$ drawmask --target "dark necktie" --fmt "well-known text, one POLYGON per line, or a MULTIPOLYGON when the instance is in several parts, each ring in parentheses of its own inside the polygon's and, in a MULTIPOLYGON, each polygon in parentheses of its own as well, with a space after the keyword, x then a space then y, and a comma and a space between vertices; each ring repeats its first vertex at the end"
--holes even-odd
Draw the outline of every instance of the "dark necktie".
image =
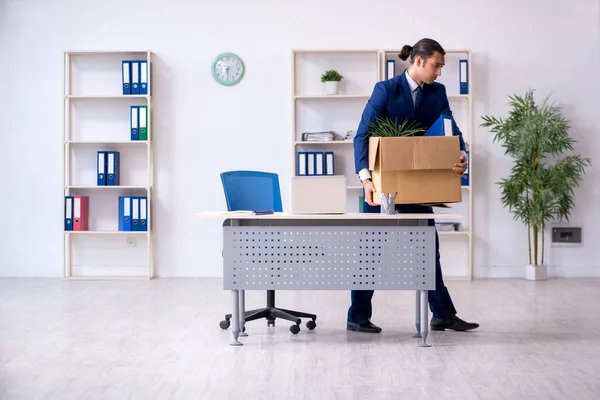
POLYGON ((416 91, 415 104, 415 116, 418 116, 420 103, 421 99, 421 87, 419 86, 414 90, 416 91))

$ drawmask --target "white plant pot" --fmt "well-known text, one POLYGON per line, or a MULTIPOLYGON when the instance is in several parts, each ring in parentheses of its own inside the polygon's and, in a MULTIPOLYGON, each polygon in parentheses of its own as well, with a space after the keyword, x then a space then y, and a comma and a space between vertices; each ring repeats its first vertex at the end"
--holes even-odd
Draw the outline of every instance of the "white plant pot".
POLYGON ((545 264, 534 266, 536 265, 529 264, 524 268, 526 268, 525 275, 526 280, 539 281, 547 279, 547 267, 545 264))
POLYGON ((325 89, 325 93, 328 95, 337 95, 339 92, 339 81, 326 81, 325 83, 324 81, 325 89))

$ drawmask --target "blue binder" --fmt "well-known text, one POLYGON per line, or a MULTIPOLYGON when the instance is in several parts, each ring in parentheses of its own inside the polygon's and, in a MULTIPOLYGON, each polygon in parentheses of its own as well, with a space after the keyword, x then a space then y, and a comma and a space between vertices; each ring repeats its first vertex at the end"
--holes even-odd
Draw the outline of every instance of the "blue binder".
POLYGON ((65 196, 65 223, 64 227, 65 231, 72 231, 73 229, 73 217, 74 203, 73 196, 65 196))
POLYGON ((106 173, 107 169, 107 162, 106 151, 97 151, 97 186, 107 186, 107 177, 106 173))
POLYGON ((334 152, 332 151, 325 151, 324 162, 325 163, 324 168, 325 175, 334 175, 334 152))
POLYGON ((452 136, 453 132, 452 127, 452 117, 445 115, 441 115, 430 127, 425 133, 424 136, 452 136))
POLYGON ((138 60, 132 60, 131 63, 131 94, 135 95, 136 94, 140 94, 140 61, 138 60))
POLYGON ((325 175, 325 161, 324 152, 315 152, 315 175, 325 175))
POLYGON ((386 65, 386 77, 387 79, 391 79, 395 77, 396 76, 395 65, 395 60, 387 60, 386 65))
POLYGON ((132 223, 131 196, 119 196, 119 223, 118 225, 119 231, 132 231, 132 223))
POLYGON ((142 231, 146 231, 148 230, 147 219, 148 209, 148 205, 147 196, 143 196, 139 197, 139 211, 140 221, 139 230, 142 231))
POLYGON ((148 61, 144 60, 140 61, 140 75, 139 73, 140 81, 140 94, 141 94, 145 95, 149 93, 148 89, 149 85, 148 78, 148 65, 149 65, 148 61))
POLYGON ((133 140, 139 140, 139 106, 131 106, 130 109, 130 139, 133 140))
POLYGON ((460 94, 462 95, 466 95, 469 93, 468 72, 468 60, 464 59, 463 59, 459 61, 459 74, 460 90, 460 94))
POLYGON ((131 196, 131 230, 134 231, 140 231, 141 226, 140 219, 140 197, 138 196, 131 196))
POLYGON ((122 63, 122 91, 123 95, 127 95, 131 94, 131 61, 127 60, 123 60, 122 63))
POLYGON ((464 174, 461 178, 461 185, 464 186, 469 186, 470 184, 469 170, 470 168, 470 153, 467 149, 466 154, 467 162, 468 164, 467 169, 464 174))
POLYGON ((120 153, 116 151, 106 151, 106 166, 107 164, 106 173, 106 185, 111 186, 116 186, 120 185, 120 153))
POLYGON ((297 168, 296 175, 299 176, 303 176, 307 175, 307 152, 302 151, 298 151, 297 154, 297 168))

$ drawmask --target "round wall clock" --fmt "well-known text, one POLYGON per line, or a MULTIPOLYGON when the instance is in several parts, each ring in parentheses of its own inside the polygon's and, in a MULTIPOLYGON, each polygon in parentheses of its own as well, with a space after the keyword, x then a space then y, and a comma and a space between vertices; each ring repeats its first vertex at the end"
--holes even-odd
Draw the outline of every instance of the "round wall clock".
POLYGON ((240 57, 232 53, 224 53, 217 56, 212 63, 212 74, 215 80, 222 85, 229 86, 237 84, 244 77, 244 64, 240 57))

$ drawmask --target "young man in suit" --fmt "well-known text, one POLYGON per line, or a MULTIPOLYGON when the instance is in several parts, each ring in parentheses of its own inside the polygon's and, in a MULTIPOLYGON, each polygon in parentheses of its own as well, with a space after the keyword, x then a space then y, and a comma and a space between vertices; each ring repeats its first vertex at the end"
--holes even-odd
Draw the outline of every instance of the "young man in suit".
MULTIPOLYGON (((354 150, 355 168, 363 184, 365 199, 364 212, 380 212, 380 208, 373 203, 373 193, 375 189, 368 168, 368 140, 364 140, 370 125, 380 117, 389 116, 400 124, 406 120, 419 122, 426 130, 444 113, 452 116, 444 85, 434 81, 440 76, 445 62, 445 52, 439 43, 434 40, 425 38, 420 40, 413 46, 405 45, 398 56, 403 60, 410 58, 410 67, 399 76, 377 83, 363 113, 354 141, 354 150)), ((479 324, 466 322, 457 317, 455 309, 448 291, 443 281, 440 261, 438 235, 436 231, 436 290, 429 291, 429 305, 433 315, 430 326, 432 330, 442 331, 448 329, 463 331, 477 328, 479 324)), ((371 300, 375 291, 369 290, 351 291, 351 305, 348 311, 347 322, 347 330, 375 333, 381 332, 381 328, 371 322, 372 308, 371 300)), ((451 167, 460 177, 466 171, 467 165, 464 140, 458 127, 453 120, 453 134, 460 137, 461 158, 451 167)), ((395 205, 398 212, 409 213, 433 213, 432 207, 410 204, 395 205)), ((432 218, 428 224, 433 227, 435 223, 432 218)))

